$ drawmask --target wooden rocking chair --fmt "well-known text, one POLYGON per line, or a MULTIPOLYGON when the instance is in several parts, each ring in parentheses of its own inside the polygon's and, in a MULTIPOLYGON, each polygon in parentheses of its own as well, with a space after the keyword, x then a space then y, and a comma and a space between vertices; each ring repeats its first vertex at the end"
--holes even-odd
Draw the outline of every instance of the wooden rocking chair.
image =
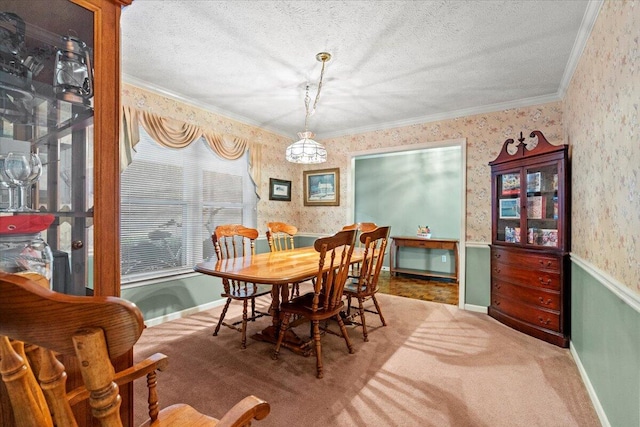
POLYGON ((0 273, 0 371, 13 409, 16 425, 38 427, 55 425, 59 427, 78 426, 70 407, 89 398, 92 414, 103 427, 123 426, 119 410, 121 402, 119 387, 145 375, 149 392, 149 419, 144 426, 248 426, 253 419, 261 420, 270 412, 269 404, 254 396, 245 397, 219 420, 202 414, 186 404, 178 404, 159 410, 156 374, 167 366, 167 356, 159 353, 121 372, 116 372, 110 360, 130 351, 144 329, 143 317, 134 304, 116 297, 90 297, 59 294, 43 287, 29 278, 0 273), (57 355, 75 356, 79 362, 78 367, 85 385, 66 393, 66 370, 57 355))

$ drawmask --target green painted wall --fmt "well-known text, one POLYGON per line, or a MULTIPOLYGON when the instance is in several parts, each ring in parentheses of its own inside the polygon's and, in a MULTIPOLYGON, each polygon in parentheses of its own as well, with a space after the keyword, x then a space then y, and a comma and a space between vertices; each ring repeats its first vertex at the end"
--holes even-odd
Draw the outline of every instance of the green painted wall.
MULTIPOLYGON (((221 299, 222 285, 221 279, 214 277, 199 274, 194 276, 134 287, 124 287, 120 293, 123 298, 136 304, 142 312, 145 320, 149 320, 179 312, 185 310, 217 301, 221 299)), ((295 247, 312 246, 317 237, 301 236, 295 238, 295 247)), ((267 238, 258 238, 256 242, 256 253, 269 252, 267 238)))
POLYGON ((473 305, 487 308, 490 304, 490 249, 487 245, 486 247, 466 247, 466 263, 465 300, 465 304, 473 305))
MULTIPOLYGON (((418 226, 430 226, 433 237, 459 239, 462 213, 462 192, 461 147, 453 146, 356 158, 354 171, 355 175, 355 222, 372 222, 391 226, 391 235, 416 235, 418 226)), ((452 273, 455 267, 450 252, 441 250, 430 250, 425 258, 424 249, 408 248, 401 248, 398 258, 398 265, 402 267, 452 273), (446 261, 442 262, 442 255, 446 255, 446 261)))
POLYGON ((574 263, 572 267, 572 276, 571 321, 572 325, 571 342, 592 385, 611 426, 622 427, 640 427, 640 314, 582 268, 574 263))
POLYGON ((136 304, 142 312, 145 320, 149 320, 209 303, 221 299, 222 284, 220 279, 204 275, 195 276, 142 286, 122 288, 122 297, 136 304))

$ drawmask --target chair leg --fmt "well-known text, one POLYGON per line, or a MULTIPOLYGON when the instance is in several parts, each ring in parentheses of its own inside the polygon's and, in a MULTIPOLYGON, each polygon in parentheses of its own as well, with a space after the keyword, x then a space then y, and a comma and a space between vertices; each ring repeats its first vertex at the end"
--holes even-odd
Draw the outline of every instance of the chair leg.
POLYGON ((278 359, 279 352, 288 326, 291 313, 282 313, 280 321, 281 319, 280 333, 278 334, 278 338, 274 352, 272 356, 273 359, 276 360, 278 359))
POLYGON ((323 370, 322 357, 321 340, 319 322, 318 320, 313 320, 313 336, 315 347, 316 358, 317 372, 317 378, 319 379, 323 378, 323 370))
POLYGON ((360 319, 363 330, 363 337, 365 342, 368 342, 368 335, 365 318, 364 302, 364 298, 358 298, 360 319))
MULTIPOLYGON (((243 302, 242 326, 242 330, 241 332, 242 336, 241 341, 241 349, 246 349, 246 337, 247 321, 247 317, 248 301, 246 298, 243 302)), ((253 298, 252 300, 252 304, 254 302, 253 298)))
POLYGON ((222 312, 219 320, 214 331, 213 336, 217 336, 218 333, 222 324, 227 311, 232 300, 231 298, 228 298, 222 312))
POLYGON ((255 321, 255 297, 253 298, 251 298, 251 320, 254 321, 255 321))
POLYGON ((380 318, 381 322, 383 326, 387 326, 386 322, 381 311, 379 304, 374 294, 373 296, 372 294, 372 299, 373 301, 380 318))
POLYGON ((339 314, 335 316, 335 317, 339 325, 342 334, 344 339, 347 345, 348 350, 350 354, 353 354, 354 352, 353 346, 348 335, 348 333, 344 323, 340 315, 339 314))

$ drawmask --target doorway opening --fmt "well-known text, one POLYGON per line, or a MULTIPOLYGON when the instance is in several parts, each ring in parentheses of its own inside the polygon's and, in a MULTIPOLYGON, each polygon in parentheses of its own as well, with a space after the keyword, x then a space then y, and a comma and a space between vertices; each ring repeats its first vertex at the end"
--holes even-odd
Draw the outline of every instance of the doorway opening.
MULTIPOLYGON (((392 277, 388 270, 389 262, 387 253, 381 286, 387 286, 389 293, 457 305, 464 308, 465 273, 466 187, 466 138, 356 152, 351 154, 348 188, 350 217, 346 222, 374 222, 379 225, 391 225, 391 236, 417 236, 418 227, 429 227, 433 238, 458 239, 458 282, 446 280, 426 280, 422 277, 402 274, 392 277), (457 298, 450 296, 457 292, 457 298)), ((399 261, 409 268, 447 272, 455 268, 452 254, 439 250, 426 251, 413 248, 403 248, 399 261)))

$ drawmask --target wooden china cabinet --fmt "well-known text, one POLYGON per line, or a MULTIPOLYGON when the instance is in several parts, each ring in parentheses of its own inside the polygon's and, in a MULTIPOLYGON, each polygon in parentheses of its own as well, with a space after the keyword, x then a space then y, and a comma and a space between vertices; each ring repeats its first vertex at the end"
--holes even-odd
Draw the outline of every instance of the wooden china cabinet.
POLYGON ((569 145, 551 145, 540 131, 533 131, 528 138, 523 138, 522 132, 517 142, 512 139, 506 140, 498 157, 490 163, 492 174, 492 233, 491 256, 491 297, 489 315, 507 325, 532 336, 562 347, 568 347, 570 335, 570 270, 569 261, 570 239, 570 188, 569 145))
MULTIPOLYGON (((42 164, 40 177, 28 184, 28 191, 21 201, 27 208, 18 211, 7 203, 7 191, 15 191, 10 188, 1 188, 0 213, 3 217, 31 216, 53 216, 53 222, 41 235, 53 252, 53 276, 68 268, 66 281, 70 286, 54 289, 65 293, 120 296, 119 210, 120 201, 119 141, 120 95, 120 11, 133 0, 51 0, 43 1, 3 0, 0 5, 0 155, 8 156, 3 151, 18 151, 36 155, 42 164)), ((0 384, 0 426, 15 425, 6 392, 0 384)), ((124 425, 131 425, 132 389, 121 389, 124 425)), ((77 405, 74 409, 80 425, 94 425, 87 406, 77 405)), ((69 368, 68 390, 82 383, 79 372, 69 368)), ((113 361, 117 370, 132 365, 132 353, 113 361)), ((68 367, 73 361, 65 360, 68 367)))

